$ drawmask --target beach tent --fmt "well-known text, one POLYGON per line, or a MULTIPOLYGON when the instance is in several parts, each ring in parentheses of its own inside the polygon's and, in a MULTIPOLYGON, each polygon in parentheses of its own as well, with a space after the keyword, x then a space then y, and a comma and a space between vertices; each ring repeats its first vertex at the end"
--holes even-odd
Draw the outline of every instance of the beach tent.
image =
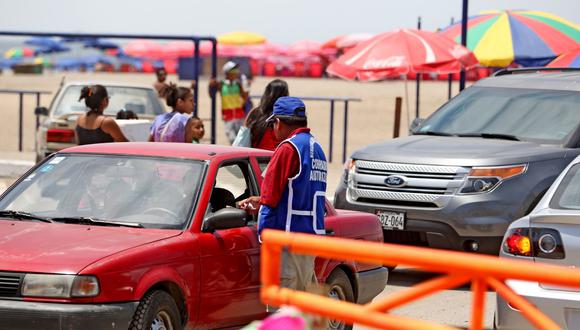
POLYGON ((255 33, 251 32, 241 31, 235 31, 233 32, 226 33, 217 37, 218 43, 226 45, 247 45, 260 44, 266 42, 266 37, 260 34, 255 33))
POLYGON ((580 47, 571 51, 565 53, 561 55, 548 64, 547 67, 562 68, 580 68, 580 47))
MULTIPOLYGON (((483 66, 500 67, 506 67, 513 63, 525 66, 544 66, 560 54, 578 47, 580 40, 580 27, 557 16, 548 13, 537 11, 513 10, 515 11, 496 11, 486 12, 468 19, 467 47, 472 50, 479 61, 483 66)), ((461 21, 444 29, 439 33, 460 43, 461 37, 461 21)))

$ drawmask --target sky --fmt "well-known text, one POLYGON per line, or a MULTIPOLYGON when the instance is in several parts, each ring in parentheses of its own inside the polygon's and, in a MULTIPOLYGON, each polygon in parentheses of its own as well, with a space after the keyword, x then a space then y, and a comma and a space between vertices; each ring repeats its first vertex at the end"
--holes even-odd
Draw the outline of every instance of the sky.
MULTIPOLYGON (((422 29, 432 30, 449 25, 452 16, 458 22, 461 18, 462 0, 248 0, 139 0, 16 0, 0 0, 0 31, 22 31, 151 34, 214 36, 236 30, 257 32, 266 36, 270 42, 286 44, 305 39, 323 42, 337 35, 351 33, 379 33, 398 28, 416 28, 418 15, 422 17, 422 29)), ((529 9, 545 11, 555 14, 576 24, 580 24, 580 0, 469 0, 469 15, 474 15, 484 10, 501 9, 529 9)))

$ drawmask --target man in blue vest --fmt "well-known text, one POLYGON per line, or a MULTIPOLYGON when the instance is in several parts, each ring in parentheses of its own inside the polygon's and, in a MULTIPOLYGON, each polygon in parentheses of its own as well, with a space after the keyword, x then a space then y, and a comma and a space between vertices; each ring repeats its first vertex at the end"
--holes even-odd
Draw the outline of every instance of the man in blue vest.
MULTIPOLYGON (((312 234, 324 234, 325 193, 326 189, 327 163, 324 153, 320 145, 311 134, 307 124, 306 107, 300 99, 293 97, 280 97, 274 104, 273 112, 268 121, 272 122, 275 136, 281 142, 275 151, 265 173, 261 188, 261 196, 251 197, 239 203, 240 207, 246 209, 249 213, 258 212, 258 230, 260 234, 263 229, 271 229, 312 234)), ((281 286, 297 290, 303 290, 315 279, 314 268, 314 256, 291 255, 285 251, 282 256, 281 286)))

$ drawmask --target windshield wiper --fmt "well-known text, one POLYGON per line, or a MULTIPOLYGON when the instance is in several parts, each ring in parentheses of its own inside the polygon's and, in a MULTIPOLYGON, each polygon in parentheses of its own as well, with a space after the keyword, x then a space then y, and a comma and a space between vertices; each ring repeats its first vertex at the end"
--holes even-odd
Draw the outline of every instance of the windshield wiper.
POLYGON ((143 228, 143 225, 139 223, 125 222, 121 222, 108 220, 98 219, 90 217, 56 217, 51 219, 54 221, 68 223, 91 225, 110 226, 118 226, 139 228, 143 228))
POLYGON ((34 220, 43 222, 52 223, 53 221, 49 218, 47 218, 35 215, 31 213, 21 211, 11 210, 0 210, 0 217, 15 219, 20 220, 34 220))
POLYGON ((517 137, 513 135, 497 133, 464 133, 462 134, 457 134, 457 136, 462 137, 479 137, 489 139, 501 139, 515 141, 519 141, 521 140, 517 137))
POLYGON ((453 134, 443 132, 431 131, 417 131, 419 132, 414 132, 413 135, 425 135, 442 136, 456 136, 453 134))

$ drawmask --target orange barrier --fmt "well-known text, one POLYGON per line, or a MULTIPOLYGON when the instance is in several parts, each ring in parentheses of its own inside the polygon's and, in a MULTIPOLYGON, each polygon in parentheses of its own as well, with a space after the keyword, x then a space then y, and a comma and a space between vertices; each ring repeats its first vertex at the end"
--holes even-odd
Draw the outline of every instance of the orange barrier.
POLYGON ((499 259, 497 257, 431 249, 361 241, 269 230, 264 230, 261 237, 263 241, 261 257, 261 298, 263 303, 274 306, 293 305, 306 312, 344 321, 382 329, 456 329, 451 327, 384 313, 392 309, 439 291, 460 286, 470 282, 473 295, 470 329, 483 329, 483 315, 486 291, 489 286, 516 308, 535 326, 542 329, 560 329, 559 326, 526 300, 518 295, 505 284, 505 279, 513 279, 580 288, 580 271, 563 267, 516 260, 499 259), (280 287, 280 255, 283 247, 288 247, 289 252, 342 260, 355 260, 374 264, 389 265, 409 265, 422 270, 447 274, 421 283, 410 288, 364 305, 359 305, 313 294, 280 287))

